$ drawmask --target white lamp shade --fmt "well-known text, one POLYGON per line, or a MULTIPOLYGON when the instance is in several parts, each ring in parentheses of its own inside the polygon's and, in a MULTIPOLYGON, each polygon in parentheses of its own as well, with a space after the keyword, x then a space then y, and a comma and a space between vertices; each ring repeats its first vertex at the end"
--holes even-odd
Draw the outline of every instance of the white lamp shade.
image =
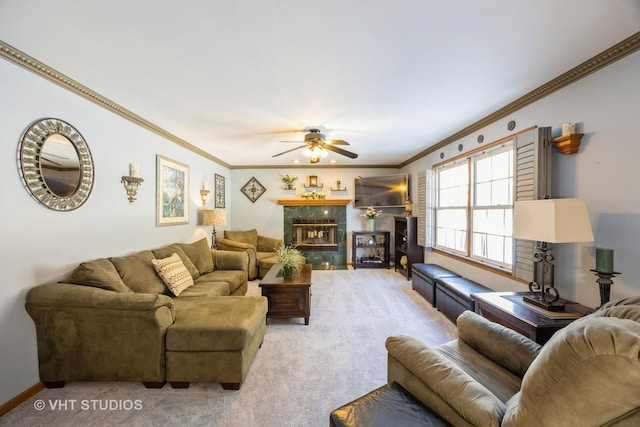
POLYGON ((227 225, 226 212, 225 210, 204 210, 203 213, 203 221, 202 225, 209 226, 223 226, 227 225))
POLYGON ((515 203, 514 210, 513 237, 519 239, 555 243, 566 243, 589 242, 594 241, 594 238, 585 201, 581 199, 541 199, 543 200, 519 201, 515 203))

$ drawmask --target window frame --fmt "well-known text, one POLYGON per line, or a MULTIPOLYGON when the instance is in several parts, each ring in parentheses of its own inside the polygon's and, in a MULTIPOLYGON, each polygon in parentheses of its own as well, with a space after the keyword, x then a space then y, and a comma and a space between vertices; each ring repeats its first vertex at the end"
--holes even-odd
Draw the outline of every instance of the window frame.
MULTIPOLYGON (((474 254, 474 211, 481 209, 513 209, 514 200, 515 142, 514 138, 506 138, 486 147, 481 151, 473 151, 462 158, 458 157, 449 161, 434 165, 436 182, 435 187, 436 192, 435 196, 434 237, 434 248, 443 252, 510 273, 513 268, 513 255, 511 259, 512 263, 507 263, 474 254), (498 155, 505 152, 510 152, 511 161, 509 178, 510 182, 508 199, 511 204, 501 205, 490 205, 476 206, 477 196, 477 162, 481 159, 498 155), (466 165, 467 190, 466 205, 440 207, 441 196, 440 177, 442 172, 466 165), (458 246, 453 247, 442 244, 438 237, 439 230, 438 217, 441 212, 454 209, 459 210, 462 206, 465 210, 466 221, 464 250, 460 250, 458 246)), ((511 244, 509 249, 512 256, 514 242, 511 238, 511 244)), ((504 239, 508 234, 501 235, 504 239)), ((503 251, 506 249, 503 243, 503 251)), ((508 233, 509 238, 512 233, 508 233)), ((504 255, 503 259, 508 256, 504 255)))

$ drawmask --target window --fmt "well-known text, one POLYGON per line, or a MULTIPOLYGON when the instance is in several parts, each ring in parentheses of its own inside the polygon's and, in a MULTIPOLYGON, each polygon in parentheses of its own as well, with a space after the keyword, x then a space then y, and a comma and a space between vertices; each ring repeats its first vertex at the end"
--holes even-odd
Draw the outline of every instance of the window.
POLYGON ((503 149, 474 158, 472 163, 475 173, 473 197, 471 206, 472 216, 471 226, 472 232, 471 257, 503 267, 510 267, 512 263, 512 239, 513 185, 513 152, 511 144, 507 149, 503 149))
POLYGON ((509 142, 501 147, 490 152, 477 155, 450 165, 445 165, 436 171, 437 189, 437 204, 435 213, 436 247, 462 256, 467 257, 505 269, 511 269, 513 254, 512 242, 513 180, 514 163, 513 158, 513 143, 509 142))
POLYGON ((436 246, 444 247, 458 253, 467 254, 467 217, 469 186, 469 168, 466 162, 459 165, 455 165, 444 168, 437 173, 438 191, 438 206, 436 210, 436 246))
POLYGON ((423 224, 424 243, 428 246, 502 270, 527 283, 535 279, 533 256, 536 242, 512 239, 512 214, 514 201, 540 199, 550 194, 551 154, 551 128, 533 126, 435 165, 424 173, 418 175, 419 191, 418 197, 419 217, 418 225, 423 224))

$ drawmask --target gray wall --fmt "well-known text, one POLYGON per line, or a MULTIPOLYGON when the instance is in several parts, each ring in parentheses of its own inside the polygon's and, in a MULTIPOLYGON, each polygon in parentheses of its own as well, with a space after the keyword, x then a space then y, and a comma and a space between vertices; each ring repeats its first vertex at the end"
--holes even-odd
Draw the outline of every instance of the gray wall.
MULTIPOLYGON (((578 197, 586 200, 595 237, 594 243, 555 245, 556 265, 556 284, 562 296, 592 307, 598 306, 600 302, 596 278, 589 270, 595 268, 595 247, 613 248, 615 269, 623 274, 615 278, 611 291, 611 299, 640 294, 640 283, 636 278, 640 273, 640 200, 638 196, 640 145, 640 122, 638 114, 640 110, 640 87, 637 76, 640 71, 640 52, 636 52, 609 66, 473 134, 454 142, 444 149, 445 159, 459 154, 456 147, 462 143, 465 150, 476 148, 478 135, 483 133, 485 144, 502 138, 513 132, 507 130, 507 123, 513 119, 517 124, 516 131, 535 125, 553 127, 552 137, 560 136, 562 123, 572 122, 577 124, 577 132, 585 133, 578 154, 564 155, 554 149, 552 197, 578 197)), ((424 256, 428 262, 438 263, 497 290, 526 290, 525 285, 427 250, 424 256)), ((440 161, 439 151, 410 165, 407 169, 413 173, 429 168, 440 161)))
POLYGON ((230 178, 227 169, 176 145, 99 107, 88 101, 6 61, 0 59, 0 83, 2 98, 0 105, 0 174, 3 191, 3 207, 1 211, 2 237, 1 249, 3 290, 0 294, 0 367, 0 402, 5 402, 39 381, 34 326, 23 307, 26 290, 36 285, 59 280, 81 261, 99 257, 120 255, 177 241, 191 241, 208 236, 208 229, 198 226, 198 216, 201 205, 199 191, 203 180, 207 179, 212 189, 214 172, 230 178), (32 198, 22 184, 16 161, 20 137, 30 123, 44 117, 55 117, 69 122, 84 136, 92 152, 95 165, 95 185, 88 201, 76 211, 56 212, 41 206, 32 198), (190 216, 188 225, 156 227, 155 211, 156 189, 156 153, 190 165, 190 216), (129 163, 139 163, 144 182, 138 193, 138 200, 130 206, 120 180, 121 176, 129 174, 129 163))

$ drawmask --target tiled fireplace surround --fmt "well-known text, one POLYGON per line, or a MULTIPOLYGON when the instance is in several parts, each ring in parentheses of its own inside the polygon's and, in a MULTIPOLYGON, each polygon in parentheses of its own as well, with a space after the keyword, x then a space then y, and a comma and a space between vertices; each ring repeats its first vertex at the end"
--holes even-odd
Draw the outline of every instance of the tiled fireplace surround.
POLYGON ((323 269, 328 268, 345 269, 347 262, 347 244, 346 205, 322 205, 314 204, 312 205, 304 205, 284 206, 284 241, 286 245, 291 245, 293 241, 293 219, 304 219, 315 218, 324 220, 329 219, 334 219, 337 224, 337 248, 330 251, 307 250, 301 249, 302 254, 304 255, 308 263, 312 264, 314 269, 323 269))

